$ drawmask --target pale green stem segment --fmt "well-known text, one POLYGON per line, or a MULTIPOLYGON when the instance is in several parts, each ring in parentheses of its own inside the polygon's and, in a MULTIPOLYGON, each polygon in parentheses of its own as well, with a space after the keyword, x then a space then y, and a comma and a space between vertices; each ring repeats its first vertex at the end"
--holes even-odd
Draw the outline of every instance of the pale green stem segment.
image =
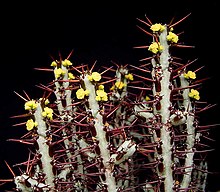
POLYGON ((97 134, 96 136, 96 140, 100 142, 98 144, 100 151, 100 156, 102 157, 102 161, 104 166, 104 172, 106 179, 103 184, 106 184, 107 186, 108 191, 115 192, 117 191, 116 182, 112 172, 113 168, 109 162, 110 158, 110 152, 108 149, 108 143, 106 139, 106 133, 103 128, 104 128, 103 121, 103 117, 100 113, 100 110, 99 105, 97 100, 96 102, 96 92, 95 87, 92 82, 88 79, 88 75, 86 74, 83 79, 85 85, 85 89, 88 90, 89 90, 89 95, 88 99, 89 107, 91 111, 92 115, 94 119, 94 126, 96 130, 97 134))
POLYGON ((37 129, 38 138, 37 141, 39 148, 38 152, 41 154, 41 158, 43 172, 45 175, 45 184, 48 185, 51 190, 50 191, 52 192, 54 187, 54 181, 55 177, 53 172, 52 161, 53 159, 50 157, 49 152, 49 145, 46 143, 48 142, 46 133, 47 131, 47 125, 43 116, 42 115, 43 110, 40 103, 38 103, 36 110, 34 114, 35 120, 38 124, 37 129))
MULTIPOLYGON (((184 89, 183 92, 183 105, 185 109, 186 115, 186 129, 187 133, 186 146, 187 144, 186 154, 185 165, 183 166, 187 167, 185 169, 186 174, 183 175, 183 179, 181 183, 181 188, 187 188, 191 182, 193 166, 193 159, 195 152, 194 154, 193 148, 194 146, 196 133, 195 132, 195 128, 193 124, 194 120, 194 114, 190 99, 188 95, 189 95, 190 90, 188 89, 184 89)), ((180 77, 181 87, 185 87, 189 86, 189 82, 185 79, 183 73, 180 77)))
POLYGON ((173 183, 172 168, 171 170, 172 164, 171 157, 172 153, 171 148, 172 148, 171 141, 169 126, 170 112, 169 107, 171 106, 170 97, 171 93, 171 89, 169 88, 170 82, 170 76, 171 74, 169 70, 169 61, 170 57, 169 52, 169 46, 167 40, 167 29, 165 26, 165 30, 159 35, 159 41, 161 46, 163 46, 163 50, 160 55, 159 59, 159 63, 153 59, 152 63, 154 68, 152 72, 153 76, 155 76, 155 70, 156 66, 161 67, 161 74, 159 74, 161 78, 160 82, 161 84, 161 90, 160 92, 156 92, 155 85, 153 91, 154 96, 160 96, 161 98, 160 103, 161 107, 160 111, 155 108, 154 109, 154 115, 160 114, 159 115, 161 116, 161 120, 162 126, 160 132, 160 137, 162 144, 162 155, 163 163, 164 167, 162 172, 158 172, 159 176, 163 178, 164 180, 164 191, 166 192, 170 192, 170 191, 173 187, 173 183))

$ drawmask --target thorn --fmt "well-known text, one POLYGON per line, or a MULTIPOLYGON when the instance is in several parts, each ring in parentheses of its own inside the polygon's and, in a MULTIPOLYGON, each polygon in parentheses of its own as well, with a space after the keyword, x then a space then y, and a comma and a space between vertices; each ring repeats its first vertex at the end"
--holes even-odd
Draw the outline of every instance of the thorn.
POLYGON ((73 52, 73 48, 69 54, 66 59, 68 60, 72 54, 73 52))
POLYGON ((156 81, 150 78, 145 77, 137 75, 138 74, 132 74, 135 76, 143 79, 147 81, 154 82, 156 81))
POLYGON ((151 37, 156 37, 154 35, 140 27, 141 26, 136 25, 138 28, 148 35, 153 36, 151 37))
POLYGON ((20 115, 12 116, 9 118, 20 118, 29 117, 30 116, 29 112, 28 114, 24 114, 20 115))
POLYGON ((131 85, 127 87, 138 89, 141 90, 152 90, 152 88, 142 87, 140 87, 132 86, 131 85))
POLYGON ((145 17, 150 24, 151 27, 152 23, 150 19, 145 15, 145 17))
POLYGON ((186 45, 176 44, 175 47, 184 48, 195 48, 195 46, 186 45))
POLYGON ((154 57, 148 57, 146 58, 138 60, 140 61, 144 61, 152 59, 154 57))
POLYGON ((35 143, 26 141, 19 139, 9 139, 6 141, 12 141, 21 143, 25 144, 34 145, 34 144, 35 143))
POLYGON ((118 79, 116 78, 103 82, 101 82, 100 85, 102 85, 106 84, 110 82, 112 82, 118 79))
POLYGON ((47 71, 52 72, 53 70, 54 69, 42 68, 34 68, 34 70, 45 71, 47 71))
POLYGON ((21 96, 21 95, 14 91, 15 94, 17 95, 26 102, 28 101, 28 100, 21 96))
POLYGON ((38 85, 34 85, 37 87, 46 91, 53 92, 53 90, 46 86, 42 84, 38 85))
POLYGON ((171 28, 183 21, 192 14, 190 13, 184 17, 180 20, 173 24, 168 27, 171 28))
POLYGON ((15 179, 16 175, 15 174, 9 165, 6 161, 4 161, 7 166, 9 170, 15 179))
POLYGON ((151 27, 152 24, 150 24, 138 18, 136 18, 137 20, 141 22, 150 27, 151 27))
POLYGON ((199 59, 198 58, 194 59, 194 60, 189 62, 182 66, 174 70, 173 73, 177 72, 183 69, 184 68, 185 68, 193 63, 199 59))
POLYGON ((97 60, 96 60, 89 71, 92 72, 97 62, 97 60))
POLYGON ((209 125, 197 126, 199 129, 204 129, 212 127, 219 126, 220 124, 213 124, 209 125))
POLYGON ((200 85, 201 84, 192 84, 194 85, 190 85, 185 87, 178 87, 173 89, 172 91, 177 91, 190 88, 200 85))
POLYGON ((144 69, 142 69, 142 68, 131 65, 130 66, 132 67, 139 70, 147 73, 151 73, 151 71, 144 69))
POLYGON ((112 66, 110 67, 109 67, 104 71, 100 73, 102 75, 111 69, 113 66, 112 66))
POLYGON ((19 126, 24 125, 27 123, 25 122, 21 123, 20 123, 12 125, 12 126, 16 127, 14 126, 19 126))

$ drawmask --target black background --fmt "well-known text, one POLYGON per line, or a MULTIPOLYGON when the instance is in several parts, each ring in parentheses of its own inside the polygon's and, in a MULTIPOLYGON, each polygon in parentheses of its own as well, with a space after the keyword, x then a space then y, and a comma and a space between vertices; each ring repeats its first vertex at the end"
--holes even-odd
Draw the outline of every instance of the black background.
MULTIPOLYGON (((201 95, 202 100, 207 101, 212 104, 218 103, 216 107, 208 111, 203 117, 204 124, 215 124, 220 123, 219 114, 219 71, 219 23, 218 19, 219 11, 219 6, 216 0, 210 0, 205 2, 185 1, 133 1, 129 2, 125 1, 116 2, 112 1, 99 2, 95 1, 89 3, 84 1, 79 1, 56 3, 58 2, 37 3, 33 0, 31 4, 9 2, 1 6, 1 16, 0 21, 1 26, 0 79, 1 86, 0 125, 0 177, 3 179, 12 177, 4 162, 4 159, 11 165, 27 159, 27 148, 22 144, 6 141, 10 138, 18 138, 26 132, 23 126, 13 127, 12 124, 20 122, 9 117, 23 113, 23 101, 13 92, 15 91, 21 94, 24 89, 32 98, 40 96, 42 92, 35 85, 51 81, 52 77, 49 73, 33 70, 37 67, 49 67, 51 60, 50 55, 57 59, 59 51, 64 58, 73 50, 75 51, 71 57, 71 61, 77 65, 83 63, 93 64, 97 59, 97 65, 110 65, 111 60, 121 64, 130 63, 134 65, 139 65, 139 59, 146 57, 148 53, 143 49, 133 49, 134 46, 145 45, 151 43, 151 38, 139 30, 137 27, 140 23, 136 18, 144 19, 146 15, 154 23, 158 22, 167 23, 174 17, 176 21, 191 13, 188 19, 185 20, 175 28, 175 32, 185 32, 181 37, 183 42, 188 45, 194 45, 196 48, 188 51, 183 51, 185 57, 192 59, 198 58, 198 66, 205 66, 200 75, 203 77, 212 77, 204 83, 201 95)), ((210 174, 208 178, 208 185, 209 191, 215 191, 220 190, 220 177, 218 173, 220 170, 220 158, 218 154, 220 150, 219 125, 211 130, 211 135, 216 141, 211 144, 215 150, 208 155, 209 170, 217 174, 210 174)), ((8 185, 4 185, 6 189, 8 185)))

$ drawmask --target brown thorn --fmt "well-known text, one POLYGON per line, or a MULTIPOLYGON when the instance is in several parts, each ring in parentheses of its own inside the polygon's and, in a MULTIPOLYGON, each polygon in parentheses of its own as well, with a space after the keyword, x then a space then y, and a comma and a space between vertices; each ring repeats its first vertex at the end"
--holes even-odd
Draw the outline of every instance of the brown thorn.
POLYGON ((142 90, 152 90, 152 88, 143 87, 129 86, 128 87, 142 90))
POLYGON ((100 73, 102 75, 113 67, 114 66, 112 66, 108 68, 104 71, 100 73))
POLYGON ((17 176, 15 174, 9 165, 6 161, 4 161, 10 171, 14 178, 15 177, 17 176))
POLYGON ((174 18, 173 16, 169 24, 167 25, 170 26, 174 20, 174 18))
POLYGON ((138 18, 136 18, 137 20, 141 22, 150 27, 152 25, 138 18))
POLYGON ((171 28, 178 24, 184 20, 189 16, 192 14, 190 13, 175 23, 169 26, 169 28, 171 28))
POLYGON ((18 126, 25 125, 27 123, 25 122, 21 123, 20 123, 12 125, 13 126, 18 126))
POLYGON ((69 54, 66 59, 69 59, 73 52, 73 48, 69 54))
POLYGON ((30 116, 30 114, 28 113, 26 114, 18 115, 12 116, 9 118, 21 118, 30 116))
POLYGON ((146 46, 142 45, 144 46, 136 46, 132 48, 148 48, 150 46, 146 46))
POLYGON ((201 84, 192 84, 194 85, 190 85, 185 87, 178 87, 173 89, 172 91, 177 91, 185 89, 194 87, 199 85, 201 84))
POLYGON ((96 60, 89 71, 92 72, 97 62, 97 60, 96 60))
POLYGON ((15 94, 17 95, 26 102, 28 101, 28 100, 21 96, 21 95, 14 91, 15 94))
POLYGON ((47 71, 52 72, 53 70, 54 69, 41 68, 34 68, 34 70, 45 71, 47 71))
POLYGON ((173 73, 177 72, 183 69, 184 68, 185 68, 191 64, 198 60, 198 58, 194 59, 194 60, 189 62, 182 66, 174 70, 173 73))
POLYGON ((144 61, 152 59, 154 57, 149 57, 145 58, 138 61, 144 61))
POLYGON ((184 48, 195 48, 195 46, 186 45, 176 44, 175 47, 184 48))
POLYGON ((135 74, 132 74, 135 76, 140 78, 151 82, 155 82, 155 80, 145 77, 135 74))
POLYGON ((61 52, 59 50, 59 56, 61 62, 62 60, 61 52))
POLYGON ((101 82, 100 85, 103 85, 116 80, 118 79, 116 78, 103 82, 101 82))
POLYGON ((152 36, 153 38, 154 36, 154 35, 140 27, 141 26, 136 25, 138 28, 148 35, 152 36))
POLYGON ((145 17, 150 24, 151 26, 152 24, 152 23, 150 19, 145 15, 145 17))

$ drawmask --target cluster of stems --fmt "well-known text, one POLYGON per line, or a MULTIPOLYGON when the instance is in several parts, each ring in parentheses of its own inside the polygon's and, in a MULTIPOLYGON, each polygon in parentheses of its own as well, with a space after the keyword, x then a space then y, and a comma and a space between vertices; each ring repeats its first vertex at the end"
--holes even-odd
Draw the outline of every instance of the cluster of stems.
POLYGON ((206 156, 210 148, 204 144, 209 138, 208 134, 210 126, 200 125, 199 117, 200 113, 214 106, 200 100, 199 89, 203 79, 198 80, 197 73, 202 67, 195 70, 188 69, 196 60, 181 63, 181 59, 171 55, 171 49, 193 48, 191 46, 181 45, 178 34, 174 33, 174 27, 187 17, 175 23, 166 24, 152 23, 146 16, 145 20, 138 19, 146 28, 138 27, 153 40, 150 45, 135 47, 146 49, 150 56, 142 59, 139 66, 128 64, 119 64, 112 62, 110 66, 97 67, 98 63, 76 65, 71 61, 72 51, 64 60, 60 54, 59 59, 53 59, 49 69, 37 69, 54 75, 54 80, 46 84, 37 85, 43 92, 41 98, 30 98, 26 91, 23 95, 16 93, 24 102, 24 114, 16 116, 26 120, 16 125, 26 126, 27 132, 21 139, 10 139, 29 145, 30 149, 28 160, 17 165, 22 171, 17 175, 7 163, 9 168, 13 175, 14 189, 18 191, 27 192, 37 191, 50 192, 123 192, 127 191, 138 192, 205 191, 208 172, 206 156))

